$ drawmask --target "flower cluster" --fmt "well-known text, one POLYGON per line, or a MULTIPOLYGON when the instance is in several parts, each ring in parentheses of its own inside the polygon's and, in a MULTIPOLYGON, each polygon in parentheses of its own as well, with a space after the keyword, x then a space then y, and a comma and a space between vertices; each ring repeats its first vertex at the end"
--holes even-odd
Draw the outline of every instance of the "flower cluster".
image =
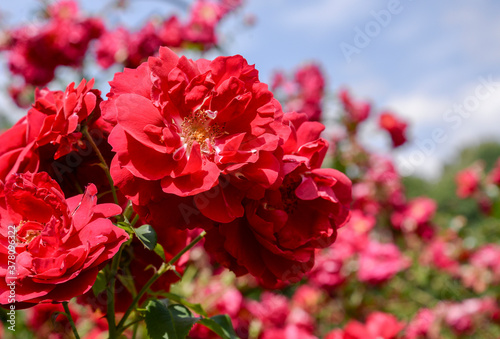
POLYGON ((108 28, 103 20, 96 16, 88 16, 80 11, 76 0, 63 0, 47 6, 43 11, 43 22, 36 23, 5 31, 0 46, 0 51, 8 51, 9 68, 12 73, 21 77, 23 81, 11 84, 9 91, 15 102, 21 107, 27 107, 31 103, 34 86, 44 86, 54 79, 56 69, 61 66, 82 70, 85 56, 90 54, 102 68, 108 68, 113 65, 120 64, 129 67, 135 67, 157 52, 160 46, 167 46, 175 48, 189 48, 197 50, 207 50, 218 44, 216 29, 221 20, 242 5, 241 0, 197 0, 190 7, 188 20, 183 24, 175 14, 160 22, 156 20, 148 20, 138 32, 132 32, 126 27, 108 28), (95 49, 91 46, 95 41, 95 49))
POLYGON ((310 121, 319 121, 322 115, 323 98, 325 94, 325 78, 321 69, 317 64, 311 63, 300 67, 295 73, 292 80, 288 80, 286 76, 283 72, 276 72, 273 79, 271 89, 286 101, 286 109, 306 114, 310 121))
POLYGON ((58 66, 80 67, 91 41, 98 38, 104 32, 104 24, 99 18, 87 17, 80 13, 76 2, 68 0, 54 3, 46 9, 47 22, 40 25, 23 26, 8 32, 8 40, 2 49, 9 50, 9 67, 12 73, 23 77, 25 83, 37 86, 44 86, 54 78, 54 72, 58 66))
POLYGON ((319 123, 309 122, 304 114, 292 113, 283 114, 281 107, 265 84, 259 81, 257 71, 240 56, 220 57, 212 61, 180 58, 167 48, 161 48, 159 57, 153 57, 136 69, 117 74, 112 82, 108 100, 102 103, 103 118, 114 126, 108 140, 116 154, 113 160, 111 174, 120 189, 136 206, 137 211, 149 222, 159 227, 202 228, 208 231, 206 246, 218 262, 240 274, 249 272, 260 278, 265 285, 271 286, 300 277, 313 266, 315 248, 329 246, 335 239, 337 228, 343 226, 349 217, 350 180, 338 171, 320 168, 328 146, 327 142, 319 136, 324 127, 319 123), (163 208, 166 204, 179 207, 169 210, 163 208))
POLYGON ((220 21, 230 13, 242 5, 240 0, 222 0, 218 1, 198 0, 191 5, 187 22, 183 23, 175 14, 160 22, 154 20, 148 21, 138 32, 132 32, 123 26, 107 31, 98 39, 95 50, 97 63, 103 68, 108 68, 117 63, 132 68, 136 68, 150 56, 156 54, 160 46, 167 46, 171 48, 194 48, 206 50, 214 46, 219 42, 216 33, 216 28, 220 21))

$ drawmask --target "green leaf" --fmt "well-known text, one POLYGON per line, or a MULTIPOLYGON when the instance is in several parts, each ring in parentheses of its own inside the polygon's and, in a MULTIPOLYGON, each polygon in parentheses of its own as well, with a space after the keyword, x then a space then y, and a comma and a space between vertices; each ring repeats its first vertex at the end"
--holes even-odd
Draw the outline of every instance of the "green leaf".
POLYGON ((148 333, 151 339, 184 339, 189 333, 194 324, 200 319, 193 317, 189 309, 182 305, 176 304, 168 305, 168 300, 150 300, 146 306, 145 319, 148 333))
POLYGON ((157 243, 154 249, 154 252, 160 256, 165 263, 166 261, 165 252, 163 246, 159 243, 157 243))
POLYGON ((500 199, 497 199, 494 203, 492 209, 492 216, 498 219, 500 219, 500 199))
POLYGON ((152 250, 154 250, 157 243, 157 235, 152 226, 147 224, 145 224, 134 230, 136 234, 139 239, 147 249, 152 250))
POLYGON ((130 224, 129 224, 125 222, 121 221, 121 222, 116 223, 117 226, 127 231, 130 231, 130 224))
POLYGON ((195 312, 199 315, 206 317, 208 317, 207 313, 205 311, 200 304, 194 304, 187 301, 185 299, 178 295, 173 293, 167 292, 162 293, 162 296, 163 295, 171 300, 183 305, 189 308, 195 312))
POLYGON ((103 271, 99 271, 95 282, 92 288, 93 293, 96 297, 106 289, 106 286, 107 284, 105 275, 103 271))
POLYGON ((231 320, 228 315, 219 315, 209 318, 204 318, 199 320, 199 323, 205 326, 220 336, 224 339, 238 339, 233 328, 231 320))

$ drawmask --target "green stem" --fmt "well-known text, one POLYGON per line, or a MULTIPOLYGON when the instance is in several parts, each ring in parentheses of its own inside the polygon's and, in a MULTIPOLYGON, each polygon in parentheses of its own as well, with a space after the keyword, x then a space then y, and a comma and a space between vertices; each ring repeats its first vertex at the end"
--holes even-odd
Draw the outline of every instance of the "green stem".
POLYGON ((107 297, 107 313, 106 317, 108 322, 109 330, 109 338, 113 338, 117 337, 116 329, 115 308, 115 284, 122 252, 123 248, 125 245, 124 243, 120 248, 118 252, 115 256, 112 261, 110 274, 108 282, 107 297))
POLYGON ((113 197, 115 203, 119 205, 119 204, 113 180, 111 176, 109 167, 106 162, 100 151, 89 132, 87 126, 86 126, 82 129, 82 133, 88 141, 101 162, 101 166, 105 172, 106 175, 108 180, 113 197))
POLYGON ((65 311, 66 315, 76 339, 80 339, 80 337, 77 330, 73 319, 68 306, 68 302, 63 302, 63 307, 65 311))
POLYGON ((166 263, 164 262, 160 267, 144 286, 141 289, 134 299, 117 326, 119 334, 125 329, 124 325, 126 321, 140 300, 148 290, 150 286, 156 282, 163 274, 172 269, 173 264, 185 253, 188 251, 200 241, 203 239, 207 232, 204 231, 198 236, 189 244, 175 256, 171 260, 166 263))
POLYGON ((135 225, 139 219, 139 214, 136 214, 132 221, 130 223, 132 227, 135 226, 135 225))

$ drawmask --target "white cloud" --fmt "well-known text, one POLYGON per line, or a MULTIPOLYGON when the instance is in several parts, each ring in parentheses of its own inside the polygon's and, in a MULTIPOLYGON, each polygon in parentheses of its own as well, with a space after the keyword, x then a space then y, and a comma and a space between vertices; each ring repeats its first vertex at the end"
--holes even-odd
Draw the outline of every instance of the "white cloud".
POLYGON ((477 100, 478 104, 474 109, 467 110, 466 102, 475 98, 476 89, 482 83, 478 80, 463 87, 452 103, 442 99, 417 94, 393 99, 391 106, 396 108, 398 113, 412 121, 411 129, 414 133, 411 143, 398 152, 397 163, 400 170, 407 174, 414 174, 429 178, 437 178, 441 173, 443 163, 458 155, 460 150, 468 146, 492 139, 500 141, 500 135, 497 130, 500 125, 500 88, 496 88, 486 99, 477 100), (439 130, 444 134, 442 141, 435 141, 432 134, 439 130), (460 112, 457 106, 465 106, 464 112, 460 112))

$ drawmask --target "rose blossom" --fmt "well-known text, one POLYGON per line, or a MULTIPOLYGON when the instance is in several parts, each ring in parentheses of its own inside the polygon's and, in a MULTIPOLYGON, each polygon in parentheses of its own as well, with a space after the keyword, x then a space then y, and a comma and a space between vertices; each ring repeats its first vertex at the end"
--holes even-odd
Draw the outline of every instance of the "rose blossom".
POLYGON ((424 308, 420 310, 408 325, 406 332, 406 339, 415 339, 423 337, 426 338, 428 337, 433 338, 437 337, 435 332, 440 329, 433 324, 436 322, 436 316, 432 310, 424 308))
POLYGON ((426 197, 419 197, 412 200, 404 207, 394 212, 391 216, 391 222, 396 229, 400 229, 406 232, 416 232, 425 239, 431 239, 434 234, 434 228, 430 222, 436 212, 437 206, 435 201, 426 197))
POLYGON ((489 182, 495 185, 500 186, 500 159, 498 159, 496 163, 494 168, 492 169, 488 175, 488 182, 489 182))
POLYGON ((97 204, 97 192, 94 185, 89 185, 84 194, 65 199, 59 185, 45 173, 41 172, 36 174, 29 173, 12 176, 1 190, 0 196, 1 238, 0 256, 2 257, 0 273, 2 277, 0 299, 0 303, 4 305, 8 304, 9 290, 7 284, 11 278, 7 270, 8 242, 7 233, 14 226, 17 231, 16 253, 17 276, 16 285, 16 301, 28 307, 41 302, 62 302, 84 293, 92 287, 99 271, 129 237, 125 231, 113 225, 107 218, 121 213, 121 208, 114 204, 97 204))
MULTIPOLYGON (((82 80, 77 87, 73 82, 63 91, 52 91, 45 88, 36 90, 35 102, 25 117, 21 118, 15 125, 0 136, 0 180, 5 181, 11 174, 18 173, 44 171, 57 181, 67 197, 79 194, 81 190, 80 186, 84 186, 90 183, 94 183, 100 192, 109 191, 109 183, 103 170, 97 165, 101 162, 88 142, 82 135, 82 129, 86 127, 108 164, 112 159, 111 148, 106 141, 110 128, 100 116, 99 104, 102 100, 98 89, 92 89, 94 81, 82 80)), ((110 197, 109 193, 106 198, 110 197)))
POLYGON ((401 120, 393 114, 389 112, 385 112, 380 115, 379 120, 379 126, 390 134, 394 148, 398 147, 404 144, 407 140, 406 135, 407 123, 401 120))
POLYGON ((353 128, 355 130, 357 125, 367 119, 370 113, 371 108, 371 104, 369 102, 359 101, 354 101, 351 95, 347 89, 342 89, 339 94, 340 99, 344 109, 347 114, 347 118, 349 123, 354 125, 353 128))
POLYGON ((407 268, 411 264, 407 258, 403 257, 396 245, 389 243, 383 244, 375 241, 371 241, 365 250, 360 254, 358 276, 361 281, 375 284, 384 282, 390 279, 399 272, 407 268))
POLYGON ((396 317, 391 314, 380 312, 374 312, 368 316, 365 325, 357 321, 350 321, 346 326, 344 330, 344 339, 366 339, 370 338, 385 339, 395 339, 405 326, 405 324, 398 321, 396 317))
POLYGON ((456 175, 455 179, 457 186, 456 193, 458 197, 463 199, 467 198, 471 196, 478 191, 480 182, 480 168, 476 166, 472 166, 461 171, 456 175))
POLYGON ((111 85, 109 100, 102 105, 104 117, 109 121, 117 124, 110 135, 109 142, 117 153, 115 159, 121 168, 127 170, 135 177, 148 181, 156 181, 165 192, 181 196, 188 196, 207 191, 218 184, 220 174, 227 174, 240 178, 245 178, 265 187, 272 185, 278 179, 279 161, 272 153, 281 141, 277 131, 284 128, 278 120, 282 115, 280 106, 268 90, 266 85, 259 82, 256 70, 240 56, 220 57, 211 62, 203 59, 194 62, 184 57, 180 58, 167 48, 161 48, 159 58, 150 58, 148 64, 143 64, 136 70, 129 70, 117 75, 111 85), (155 160, 145 163, 145 157, 155 160))
POLYGON ((350 215, 349 209, 351 198, 351 182, 345 175, 333 169, 319 168, 326 153, 327 145, 326 141, 318 138, 323 126, 317 122, 308 122, 305 114, 290 113, 285 115, 284 121, 288 123, 293 132, 283 146, 283 178, 280 187, 265 190, 263 196, 249 194, 242 200, 245 215, 229 223, 222 223, 208 230, 205 246, 210 254, 216 257, 217 261, 239 274, 248 272, 257 277, 264 286, 273 286, 285 282, 296 281, 313 267, 316 248, 327 248, 335 241, 337 230, 347 222, 350 215))

